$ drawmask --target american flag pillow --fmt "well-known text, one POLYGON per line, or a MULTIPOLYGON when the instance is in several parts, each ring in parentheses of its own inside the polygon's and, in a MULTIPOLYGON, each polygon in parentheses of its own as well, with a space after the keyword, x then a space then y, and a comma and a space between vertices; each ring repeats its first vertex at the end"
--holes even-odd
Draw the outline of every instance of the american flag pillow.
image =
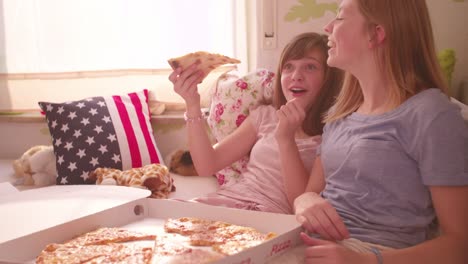
POLYGON ((72 184, 95 184, 89 177, 89 173, 99 167, 115 168, 122 170, 141 167, 153 163, 163 163, 153 135, 148 104, 148 90, 118 96, 96 97, 87 98, 82 100, 62 103, 39 102, 39 105, 46 116, 48 127, 53 139, 53 146, 56 157, 56 165, 58 174, 55 183, 61 185, 72 184))

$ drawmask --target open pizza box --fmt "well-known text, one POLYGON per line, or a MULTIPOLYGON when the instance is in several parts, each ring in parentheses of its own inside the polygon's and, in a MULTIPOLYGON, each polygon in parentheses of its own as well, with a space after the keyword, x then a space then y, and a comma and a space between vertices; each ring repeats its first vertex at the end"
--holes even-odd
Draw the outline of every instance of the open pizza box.
POLYGON ((2 215, 0 222, 0 263, 34 263, 36 257, 48 243, 61 243, 80 235, 94 230, 100 227, 122 227, 138 231, 149 231, 155 228, 163 230, 163 224, 167 218, 189 217, 197 217, 212 220, 218 220, 245 226, 250 226, 264 233, 272 232, 277 233, 276 237, 261 244, 238 253, 224 258, 214 263, 264 263, 283 253, 300 243, 299 233, 303 230, 292 215, 286 215, 234 209, 173 200, 145 198, 151 194, 147 190, 117 186, 88 185, 84 186, 53 186, 9 194, 0 197, 0 211, 2 215))

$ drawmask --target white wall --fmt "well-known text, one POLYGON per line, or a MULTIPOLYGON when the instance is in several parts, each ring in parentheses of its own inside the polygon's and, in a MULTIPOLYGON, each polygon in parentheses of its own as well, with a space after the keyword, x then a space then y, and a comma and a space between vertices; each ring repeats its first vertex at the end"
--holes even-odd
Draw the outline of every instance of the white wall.
POLYGON ((452 91, 454 96, 468 105, 468 19, 468 0, 447 0, 443 1, 439 0, 426 0, 428 4, 432 21, 437 50, 451 48, 455 50, 457 62, 456 63, 452 83, 452 91))
POLYGON ((286 16, 294 6, 301 6, 298 0, 260 0, 256 2, 258 7, 257 13, 257 17, 259 20, 258 44, 257 63, 258 67, 265 67, 271 70, 276 71, 277 64, 279 60, 280 54, 284 46, 295 36, 303 32, 312 31, 324 33, 323 28, 325 24, 336 16, 335 10, 337 9, 338 5, 336 0, 317 1, 320 3, 317 7, 318 10, 323 10, 323 16, 316 18, 307 18, 307 21, 303 22, 299 22, 299 20, 289 21, 286 20, 286 16), (276 39, 276 48, 272 49, 266 49, 262 47, 263 34, 264 26, 262 12, 263 8, 262 3, 267 2, 276 2, 276 26, 275 24, 277 38, 276 39), (332 4, 331 8, 327 5, 332 4), (320 5, 321 4, 325 4, 326 6, 320 5))
MULTIPOLYGON (((437 50, 449 48, 455 49, 457 61, 453 75, 452 86, 453 96, 468 104, 468 15, 468 0, 426 0, 430 11, 434 31, 437 50), (464 84, 464 91, 459 87, 464 84)), ((257 46, 258 50, 256 61, 258 67, 265 67, 275 71, 278 62, 281 50, 291 38, 300 33, 308 31, 313 31, 324 33, 323 26, 336 16, 335 10, 334 6, 338 6, 339 0, 316 0, 316 5, 311 12, 317 12, 317 17, 307 17, 303 23, 298 19, 291 21, 287 21, 286 17, 294 7, 302 5, 298 0, 265 0, 268 1, 276 1, 277 5, 277 11, 276 15, 277 23, 276 27, 277 41, 277 47, 274 49, 265 49, 262 47, 263 31, 262 10, 263 0, 257 0, 257 16, 259 28, 257 36, 258 40, 257 46)))

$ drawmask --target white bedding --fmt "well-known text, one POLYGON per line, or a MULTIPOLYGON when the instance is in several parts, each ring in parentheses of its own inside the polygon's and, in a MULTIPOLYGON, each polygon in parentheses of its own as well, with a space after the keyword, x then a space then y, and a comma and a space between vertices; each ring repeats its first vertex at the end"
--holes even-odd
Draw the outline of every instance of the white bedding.
POLYGON ((218 184, 216 178, 213 176, 183 176, 176 174, 171 174, 174 180, 175 188, 176 186, 176 191, 170 194, 169 198, 188 200, 192 198, 203 196, 205 194, 215 192, 218 188, 218 184))
MULTIPOLYGON (((215 178, 210 176, 203 177, 201 176, 182 176, 175 174, 171 174, 174 180, 174 183, 176 187, 176 191, 170 194, 170 198, 181 199, 186 200, 197 197, 201 196, 207 193, 215 192, 218 188, 218 184, 215 178)), ((4 159, 0 159, 0 183, 5 182, 9 182, 15 186, 20 191, 29 189, 38 188, 37 186, 27 186, 21 184, 21 179, 15 178, 12 163, 13 160, 4 159)))
MULTIPOLYGON (((4 159, 0 159, 0 183, 3 183, 8 182, 14 185, 19 190, 23 190, 27 189, 34 188, 34 186, 24 186, 16 183, 21 183, 21 179, 16 178, 14 175, 14 171, 12 165, 13 160, 4 159)), ((2 195, 2 193, 0 190, 0 195, 2 195)))

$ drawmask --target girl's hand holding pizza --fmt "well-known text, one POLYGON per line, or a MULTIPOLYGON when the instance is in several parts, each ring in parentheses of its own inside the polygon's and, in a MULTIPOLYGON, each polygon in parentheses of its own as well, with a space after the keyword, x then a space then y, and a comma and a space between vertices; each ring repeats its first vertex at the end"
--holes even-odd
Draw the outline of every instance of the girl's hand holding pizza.
POLYGON ((200 96, 197 85, 203 80, 204 76, 204 72, 198 69, 198 64, 200 63, 195 62, 190 66, 186 69, 182 71, 182 68, 180 67, 176 69, 170 74, 169 79, 174 85, 174 91, 182 97, 186 103, 188 109, 190 105, 196 105, 198 108, 200 104, 200 96))

